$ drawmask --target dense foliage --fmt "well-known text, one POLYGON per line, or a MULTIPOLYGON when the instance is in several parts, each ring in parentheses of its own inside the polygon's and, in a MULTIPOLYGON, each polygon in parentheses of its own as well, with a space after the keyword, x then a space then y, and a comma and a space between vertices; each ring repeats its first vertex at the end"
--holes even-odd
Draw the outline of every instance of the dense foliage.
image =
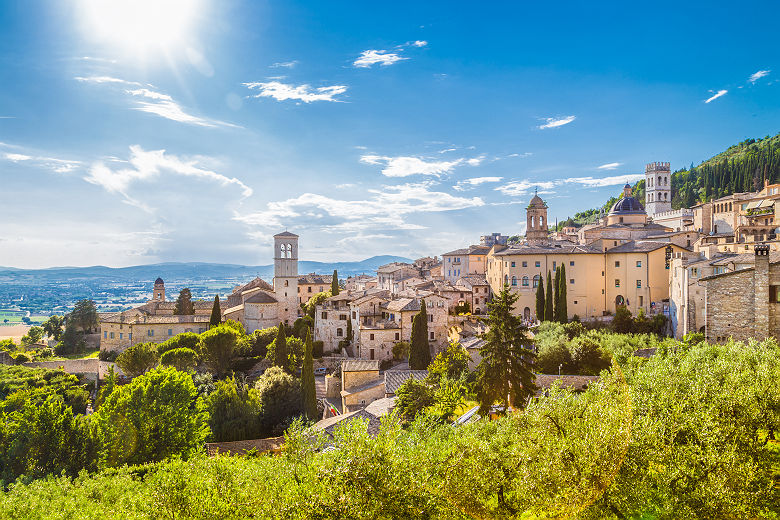
POLYGON ((298 428, 290 430, 282 456, 193 458, 80 475, 73 480, 65 475, 13 485, 0 501, 0 517, 20 519, 47 518, 390 518, 464 519, 469 518, 548 518, 619 519, 778 518, 780 499, 777 444, 766 433, 780 429, 780 347, 772 340, 763 343, 678 346, 648 360, 631 358, 620 369, 616 366, 581 395, 553 388, 549 396, 532 400, 525 410, 493 421, 482 420, 455 428, 432 420, 425 412, 404 429, 393 416, 385 420, 377 438, 371 438, 360 420, 338 429, 332 440, 298 428), (328 444, 338 449, 321 451, 328 444))

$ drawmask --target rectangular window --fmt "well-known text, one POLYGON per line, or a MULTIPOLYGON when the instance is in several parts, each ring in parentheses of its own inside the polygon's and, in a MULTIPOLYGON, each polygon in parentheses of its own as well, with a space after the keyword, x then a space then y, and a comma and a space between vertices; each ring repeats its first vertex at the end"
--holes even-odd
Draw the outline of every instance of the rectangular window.
POLYGON ((619 279, 615 279, 615 287, 620 287, 620 281, 619 279))
POLYGON ((535 267, 540 267, 540 261, 536 261, 535 263, 535 267))
POLYGON ((108 335, 107 331, 104 331, 104 339, 107 339, 107 335, 108 335))
POLYGON ((641 288, 642 286, 642 281, 640 280, 636 280, 636 286, 637 288, 641 288))
POLYGON ((128 338, 131 342, 132 338, 132 333, 128 333, 128 338))
POLYGON ((172 329, 168 329, 168 336, 172 336, 173 335, 173 331, 172 329))
POLYGON ((574 279, 572 279, 574 278, 570 279, 570 284, 574 284, 574 279))
POLYGON ((310 293, 312 292, 312 287, 310 286, 307 287, 307 292, 310 293))
POLYGON ((400 334, 399 333, 395 333, 395 340, 398 341, 399 341, 400 337, 400 334))
POLYGON ((356 319, 356 311, 353 311, 352 314, 352 318, 355 319, 356 319))
POLYGON ((615 266, 616 268, 620 267, 620 263, 619 261, 615 261, 615 266))
POLYGON ((148 331, 148 335, 149 337, 153 337, 154 335, 154 331, 153 329, 149 329, 148 331))
POLYGON ((770 302, 775 303, 780 303, 780 286, 774 285, 770 285, 769 289, 770 302))
POLYGON ((432 323, 433 321, 433 315, 429 315, 428 318, 429 318, 428 321, 432 323))
POLYGON ((527 261, 523 261, 522 263, 522 267, 527 267, 527 261))
POLYGON ((557 262, 555 261, 553 261, 553 271, 555 271, 557 267, 557 262))
POLYGON ((574 261, 570 261, 570 266, 574 266, 575 264, 575 262, 574 261))
POLYGON ((642 266, 642 264, 641 260, 637 260, 636 263, 636 267, 641 268, 642 266))
POLYGON ((341 314, 339 319, 343 321, 346 321, 348 319, 348 315, 346 314, 341 314))
POLYGON ((372 340, 373 342, 374 338, 374 334, 370 334, 370 340, 372 340))
POLYGON ((109 334, 109 338, 112 339, 114 339, 115 334, 113 333, 115 332, 110 332, 109 334))
POLYGON ((514 261, 511 262, 511 267, 516 267, 516 262, 514 261))
POLYGON ((643 305, 643 296, 641 295, 639 295, 639 306, 642 307, 643 305))
POLYGON ((120 332, 119 334, 119 338, 120 340, 123 339, 123 333, 120 332))
POLYGON ((321 319, 327 319, 327 312, 322 312, 321 315, 321 319))
POLYGON ((434 332, 430 332, 430 340, 434 340, 435 338, 435 334, 434 332))

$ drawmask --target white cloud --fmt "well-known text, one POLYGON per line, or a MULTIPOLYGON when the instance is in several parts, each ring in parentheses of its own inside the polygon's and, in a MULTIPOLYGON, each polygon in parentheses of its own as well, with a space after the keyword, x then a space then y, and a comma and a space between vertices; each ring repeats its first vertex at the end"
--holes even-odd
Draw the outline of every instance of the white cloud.
POLYGON ((556 181, 541 181, 537 182, 525 180, 521 180, 519 181, 513 181, 501 186, 496 187, 495 190, 509 196, 523 196, 529 193, 532 188, 552 189, 559 183, 556 181))
POLYGON ((644 174, 627 174, 622 175, 600 178, 587 177, 569 178, 565 179, 561 182, 568 183, 576 183, 591 188, 603 187, 617 185, 621 185, 635 182, 644 178, 644 174))
POLYGON ((290 60, 292 61, 274 63, 268 67, 272 68, 293 68, 299 63, 298 60, 290 60))
POLYGON ((556 128, 573 122, 576 118, 576 116, 572 115, 560 118, 543 118, 543 120, 547 122, 537 127, 540 129, 556 128))
POLYGON ((749 78, 749 82, 754 84, 757 80, 766 76, 772 71, 770 70, 759 70, 751 75, 749 78))
POLYGON ((164 150, 146 151, 136 144, 130 147, 130 155, 129 162, 132 168, 111 169, 102 162, 97 162, 91 166, 85 180, 91 183, 102 187, 109 192, 123 195, 127 203, 137 206, 149 211, 149 208, 129 194, 129 188, 134 184, 140 182, 147 182, 167 174, 203 179, 213 181, 223 186, 235 186, 241 189, 242 197, 248 197, 252 195, 252 189, 236 178, 231 178, 215 172, 198 167, 197 162, 193 160, 186 160, 171 154, 166 154, 164 150))
POLYGON ((68 173, 80 167, 82 163, 80 161, 55 158, 35 155, 31 155, 27 153, 8 152, 0 155, 0 158, 16 163, 25 163, 42 168, 51 170, 57 173, 68 173))
POLYGON ((407 222, 404 217, 412 214, 450 211, 482 206, 484 202, 479 197, 469 198, 455 196, 445 192, 429 191, 429 183, 417 183, 391 186, 368 190, 368 197, 362 200, 340 200, 313 193, 305 193, 297 197, 281 201, 269 202, 266 210, 244 215, 236 214, 235 219, 249 225, 267 228, 280 228, 294 223, 300 227, 313 226, 328 232, 356 232, 360 230, 370 229, 374 232, 392 229, 424 229, 424 226, 407 222))
POLYGON ((278 81, 272 81, 268 82, 257 82, 243 83, 249 90, 261 90, 258 94, 251 96, 255 98, 270 97, 279 101, 292 100, 298 100, 307 103, 318 101, 326 101, 337 102, 342 100, 335 98, 346 92, 348 87, 343 85, 338 85, 314 88, 307 84, 297 85, 293 85, 282 83, 278 81))
POLYGON ((466 189, 474 187, 482 184, 500 182, 504 177, 495 177, 487 176, 485 177, 479 177, 471 178, 459 181, 453 188, 459 191, 465 191, 466 189))
POLYGON ((353 66, 360 68, 368 68, 375 64, 379 64, 382 66, 389 66, 399 61, 407 59, 395 53, 391 53, 384 50, 367 50, 362 52, 360 56, 353 62, 353 66))
POLYGON ((374 155, 363 155, 360 159, 361 163, 375 165, 385 165, 381 173, 388 177, 405 177, 413 175, 429 175, 438 176, 450 172, 457 166, 467 161, 462 158, 451 161, 437 161, 427 160, 417 157, 403 156, 397 157, 393 157, 374 155))
POLYGON ((597 169, 602 170, 613 170, 620 166, 623 163, 617 162, 611 162, 613 163, 608 163, 598 166, 597 169))
POLYGON ((423 47, 428 45, 428 42, 424 40, 417 40, 413 42, 412 45, 416 47, 423 47))
POLYGON ((82 82, 102 84, 121 84, 126 85, 141 86, 141 84, 137 82, 129 81, 123 79, 107 76, 92 76, 86 77, 78 76, 73 79, 82 82))
POLYGON ((172 101, 172 98, 168 95, 157 92, 155 92, 145 88, 130 90, 126 90, 126 94, 127 93, 134 96, 141 96, 157 100, 165 100, 172 101))
POLYGON ((724 89, 717 91, 714 95, 704 101, 705 103, 709 103, 720 97, 724 96, 728 91, 725 89, 724 89))

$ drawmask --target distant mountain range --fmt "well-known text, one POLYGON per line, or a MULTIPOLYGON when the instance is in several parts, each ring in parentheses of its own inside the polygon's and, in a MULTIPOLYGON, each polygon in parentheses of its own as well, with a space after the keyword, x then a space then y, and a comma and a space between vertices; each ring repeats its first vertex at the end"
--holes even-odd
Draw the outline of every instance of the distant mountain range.
MULTIPOLYGON (((0 267, 0 282, 20 282, 26 280, 34 280, 38 282, 74 280, 135 281, 140 282, 153 280, 160 277, 167 281, 248 278, 259 276, 270 281, 273 276, 273 265, 253 266, 230 264, 190 262, 185 263, 168 262, 116 268, 102 266, 80 267, 58 267, 42 269, 24 269, 0 267)), ((299 261, 299 274, 313 273, 330 274, 336 269, 341 280, 349 276, 374 273, 379 266, 393 262, 413 262, 405 257, 381 255, 354 262, 329 262, 299 261)))

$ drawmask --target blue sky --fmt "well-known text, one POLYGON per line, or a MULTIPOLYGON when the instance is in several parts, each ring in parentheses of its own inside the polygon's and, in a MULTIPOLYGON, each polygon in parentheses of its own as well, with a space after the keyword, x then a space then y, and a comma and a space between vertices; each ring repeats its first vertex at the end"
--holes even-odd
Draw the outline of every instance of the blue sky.
POLYGON ((477 241, 481 233, 523 234, 524 209, 536 186, 549 205, 552 220, 598 205, 641 174, 647 161, 671 161, 673 170, 698 162, 741 140, 780 132, 780 68, 775 26, 780 10, 778 2, 654 3, 635 6, 624 3, 454 2, 270 2, 223 0, 76 0, 69 2, 30 0, 0 2, 0 194, 0 266, 102 265, 118 266, 165 261, 199 261, 270 264, 272 234, 286 228, 300 235, 303 260, 355 260, 378 254, 433 255, 477 241))

